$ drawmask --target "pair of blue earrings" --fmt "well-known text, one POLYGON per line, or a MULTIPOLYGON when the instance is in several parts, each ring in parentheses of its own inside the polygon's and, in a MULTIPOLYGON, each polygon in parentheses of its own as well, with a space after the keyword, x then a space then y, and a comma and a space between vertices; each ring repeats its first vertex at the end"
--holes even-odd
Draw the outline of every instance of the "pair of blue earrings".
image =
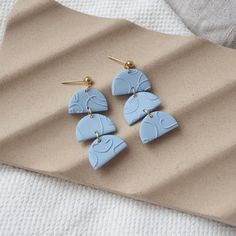
MULTIPOLYGON (((68 114, 76 114, 87 113, 87 115, 78 122, 76 128, 76 139, 79 142, 95 139, 92 143, 89 149, 89 161, 92 167, 96 170, 104 165, 116 156, 127 147, 126 142, 119 137, 110 134, 116 132, 116 127, 112 121, 105 116, 96 112, 103 112, 108 110, 108 104, 104 95, 96 89, 92 88, 93 82, 91 78, 88 76, 82 81, 64 81, 63 84, 83 84, 87 87, 85 89, 81 89, 74 93, 68 105, 68 114)), ((170 131, 178 126, 176 121, 169 113, 158 111, 154 111, 160 104, 158 97, 148 91, 151 89, 151 85, 146 75, 137 69, 132 61, 124 62, 116 58, 109 56, 109 58, 120 63, 124 66, 124 70, 116 76, 112 83, 112 94, 113 96, 132 94, 125 104, 124 109, 124 116, 129 125, 133 124, 144 117, 141 123, 139 134, 143 143, 147 143, 156 138, 170 131)))

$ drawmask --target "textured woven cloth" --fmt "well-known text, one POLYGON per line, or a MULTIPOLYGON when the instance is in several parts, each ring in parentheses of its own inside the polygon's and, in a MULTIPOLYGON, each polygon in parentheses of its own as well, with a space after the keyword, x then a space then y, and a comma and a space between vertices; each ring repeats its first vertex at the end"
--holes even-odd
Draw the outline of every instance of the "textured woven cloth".
MULTIPOLYGON (((100 235, 104 236, 109 235, 176 235, 187 236, 196 235, 219 236, 223 235, 230 236, 236 235, 236 231, 234 228, 218 223, 160 207, 126 198, 74 184, 68 182, 5 166, 0 166, 0 236, 11 235, 67 235, 71 236, 76 235, 100 235)), ((166 5, 164 1, 120 1, 116 0, 84 1, 77 1, 69 0, 60 2, 70 7, 93 15, 121 18, 126 18, 138 24, 151 29, 167 33, 180 34, 190 34, 190 33, 171 9, 166 5)), ((14 1, 10 0, 0 1, 1 17, 1 32, 3 32, 3 25, 6 20, 6 16, 12 6, 14 1)))
POLYGON ((236 48, 236 0, 197 0, 199 1, 191 0, 166 0, 177 14, 181 17, 183 21, 186 25, 193 33, 209 40, 227 47, 236 48))

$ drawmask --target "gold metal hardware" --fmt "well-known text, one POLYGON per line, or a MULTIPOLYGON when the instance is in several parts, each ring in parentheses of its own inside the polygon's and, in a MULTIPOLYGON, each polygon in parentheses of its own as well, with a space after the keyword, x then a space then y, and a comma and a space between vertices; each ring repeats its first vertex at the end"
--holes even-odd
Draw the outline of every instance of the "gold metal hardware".
POLYGON ((134 62, 130 60, 124 61, 121 60, 115 57, 108 55, 107 57, 110 59, 119 63, 126 69, 130 69, 135 68, 135 66, 134 62))
POLYGON ((67 81, 63 81, 62 84, 78 85, 84 85, 88 88, 90 88, 93 84, 94 83, 91 77, 90 76, 86 76, 81 82, 81 80, 67 81))

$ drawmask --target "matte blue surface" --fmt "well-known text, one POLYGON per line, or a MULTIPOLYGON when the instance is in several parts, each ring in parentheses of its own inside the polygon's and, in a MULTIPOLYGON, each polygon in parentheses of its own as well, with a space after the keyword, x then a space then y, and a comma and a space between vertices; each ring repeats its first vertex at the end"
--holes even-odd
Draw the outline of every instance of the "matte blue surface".
POLYGON ((87 140, 94 138, 96 138, 96 131, 99 135, 99 136, 113 132, 117 131, 116 130, 116 128, 114 124, 110 119, 103 115, 97 114, 93 114, 91 118, 90 115, 88 115, 84 117, 77 123, 76 130, 76 137, 79 142, 87 140))
POLYGON ((89 160, 92 167, 96 170, 103 166, 117 155, 128 146, 127 145, 121 138, 113 135, 105 135, 100 137, 100 142, 96 139, 91 145, 89 151, 89 160))
POLYGON ((147 143, 167 133, 177 127, 178 127, 177 121, 170 114, 166 112, 156 111, 157 112, 153 112, 150 114, 154 117, 147 116, 142 120, 139 132, 140 137, 143 143, 147 143))
POLYGON ((136 96, 131 96, 127 101, 124 106, 124 116, 129 125, 131 125, 137 121, 145 116, 146 116, 146 114, 143 110, 145 109, 149 111, 149 112, 153 110, 159 106, 160 105, 160 101, 157 96, 151 93, 147 92, 140 92, 135 95, 136 96))
POLYGON ((92 112, 95 112, 104 111, 108 110, 108 106, 107 101, 105 97, 99 90, 92 88, 91 88, 87 90, 86 89, 82 89, 76 92, 72 97, 69 103, 68 109, 68 113, 71 114, 84 113, 88 113, 88 108, 90 108, 92 112))
POLYGON ((133 92, 133 87, 135 91, 136 92, 140 92, 147 91, 151 89, 151 85, 146 75, 137 69, 129 69, 131 70, 126 69, 116 76, 112 83, 112 95, 119 95, 132 94, 133 92))

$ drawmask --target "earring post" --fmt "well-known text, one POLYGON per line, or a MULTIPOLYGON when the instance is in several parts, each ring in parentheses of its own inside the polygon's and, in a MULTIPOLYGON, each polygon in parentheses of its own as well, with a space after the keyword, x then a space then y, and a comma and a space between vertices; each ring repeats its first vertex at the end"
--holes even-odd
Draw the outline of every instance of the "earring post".
POLYGON ((93 84, 94 83, 91 77, 87 76, 82 80, 84 81, 79 80, 67 81, 62 81, 61 84, 65 84, 78 85, 84 85, 88 87, 91 87, 93 84))
POLYGON ((77 84, 81 85, 85 83, 82 81, 62 81, 61 84, 77 84))
POLYGON ((130 69, 135 68, 135 64, 132 62, 134 61, 128 60, 126 62, 119 59, 115 57, 108 55, 107 57, 112 60, 121 64, 122 64, 125 69, 129 69, 130 71, 130 69))
POLYGON ((125 62, 115 57, 108 55, 107 57, 112 60, 117 62, 123 65, 125 65, 125 62))

